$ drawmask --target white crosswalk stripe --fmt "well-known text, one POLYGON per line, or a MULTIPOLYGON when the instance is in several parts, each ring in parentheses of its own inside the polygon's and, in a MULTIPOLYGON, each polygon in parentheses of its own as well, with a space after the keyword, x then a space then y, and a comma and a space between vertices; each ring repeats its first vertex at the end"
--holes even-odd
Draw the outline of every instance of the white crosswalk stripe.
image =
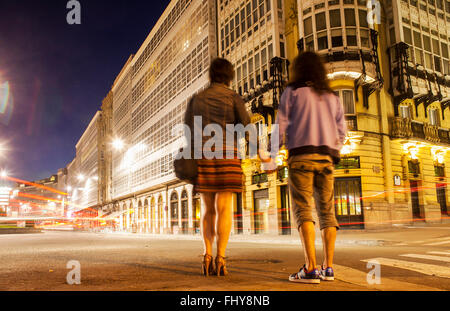
POLYGON ((426 244, 423 245, 430 246, 434 246, 441 245, 450 244, 450 238, 446 238, 449 240, 437 242, 426 244))
POLYGON ((431 255, 412 254, 405 254, 403 255, 399 255, 402 257, 406 257, 413 258, 430 260, 437 261, 446 262, 450 262, 450 257, 437 256, 431 255))
POLYGON ((446 278, 450 278, 450 267, 422 263, 409 261, 400 260, 380 257, 381 258, 375 258, 362 261, 365 262, 377 262, 384 266, 388 266, 407 270, 416 272, 427 275, 441 277, 446 278))
POLYGON ((450 251, 431 251, 433 252, 428 252, 428 254, 442 255, 446 255, 450 256, 450 251))

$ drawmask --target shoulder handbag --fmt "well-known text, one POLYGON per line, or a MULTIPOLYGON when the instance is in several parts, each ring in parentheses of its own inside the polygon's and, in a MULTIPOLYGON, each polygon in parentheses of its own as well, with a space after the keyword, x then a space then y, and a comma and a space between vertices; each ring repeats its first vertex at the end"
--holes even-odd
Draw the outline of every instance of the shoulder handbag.
POLYGON ((174 168, 176 177, 181 180, 185 182, 190 184, 194 184, 197 178, 198 173, 198 169, 197 162, 195 159, 186 159, 181 156, 182 151, 181 149, 174 162, 174 168))
MULTIPOLYGON (((176 156, 174 162, 174 169, 176 177, 182 181, 190 184, 194 184, 196 180, 198 175, 198 171, 197 160, 191 158, 186 160, 182 155, 184 149, 180 149, 178 154, 176 156)), ((193 101, 193 97, 188 104, 188 108, 187 118, 193 118, 189 113, 192 109, 193 101)), ((193 157, 195 153, 191 152, 191 156, 193 157)))

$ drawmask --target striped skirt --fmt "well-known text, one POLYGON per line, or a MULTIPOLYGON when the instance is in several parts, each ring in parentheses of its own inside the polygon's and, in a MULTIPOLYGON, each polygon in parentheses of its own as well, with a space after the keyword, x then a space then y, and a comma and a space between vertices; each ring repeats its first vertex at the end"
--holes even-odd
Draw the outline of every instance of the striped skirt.
POLYGON ((207 159, 197 160, 198 164, 198 175, 194 189, 195 192, 200 193, 223 192, 241 193, 243 185, 243 173, 241 164, 241 160, 236 157, 235 159, 215 159, 209 160, 207 159))

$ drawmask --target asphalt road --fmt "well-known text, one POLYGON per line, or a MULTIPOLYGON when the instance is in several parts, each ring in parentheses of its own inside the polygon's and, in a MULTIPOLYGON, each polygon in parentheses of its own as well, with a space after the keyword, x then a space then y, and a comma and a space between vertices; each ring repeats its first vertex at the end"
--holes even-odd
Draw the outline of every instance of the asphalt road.
MULTIPOLYGON (((450 228, 435 229, 428 228, 426 237, 420 232, 408 231, 408 238, 392 240, 393 233, 379 233, 375 237, 367 236, 366 240, 380 241, 380 237, 389 237, 382 243, 359 243, 346 236, 348 243, 338 243, 336 255, 336 282, 323 282, 319 285, 292 284, 287 279, 290 273, 296 272, 303 263, 301 247, 293 239, 287 240, 246 238, 234 239, 230 242, 228 254, 229 277, 205 277, 200 274, 202 244, 198 238, 193 238, 135 235, 100 234, 65 232, 45 232, 41 234, 19 235, 0 235, 0 290, 5 291, 208 291, 319 291, 426 290, 450 290, 450 228), (381 284, 369 284, 367 280, 368 269, 367 264, 372 258, 381 263, 380 270, 381 284), (69 261, 80 262, 81 285, 67 285, 67 275, 72 269, 66 267, 69 261)), ((318 258, 322 258, 322 250, 318 248, 318 258)))

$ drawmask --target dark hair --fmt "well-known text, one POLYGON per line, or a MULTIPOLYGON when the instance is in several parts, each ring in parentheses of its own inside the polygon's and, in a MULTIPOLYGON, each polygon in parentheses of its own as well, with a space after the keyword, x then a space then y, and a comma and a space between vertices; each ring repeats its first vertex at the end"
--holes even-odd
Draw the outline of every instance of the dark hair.
POLYGON ((316 92, 320 94, 333 92, 329 85, 325 65, 321 57, 316 53, 307 51, 302 53, 296 57, 294 61, 292 66, 292 70, 293 76, 289 85, 295 89, 308 86, 313 88, 316 92))
POLYGON ((235 73, 233 66, 229 61, 223 58, 217 58, 212 61, 212 62, 210 66, 209 73, 210 82, 213 83, 221 83, 229 86, 232 80, 234 79, 235 73))

